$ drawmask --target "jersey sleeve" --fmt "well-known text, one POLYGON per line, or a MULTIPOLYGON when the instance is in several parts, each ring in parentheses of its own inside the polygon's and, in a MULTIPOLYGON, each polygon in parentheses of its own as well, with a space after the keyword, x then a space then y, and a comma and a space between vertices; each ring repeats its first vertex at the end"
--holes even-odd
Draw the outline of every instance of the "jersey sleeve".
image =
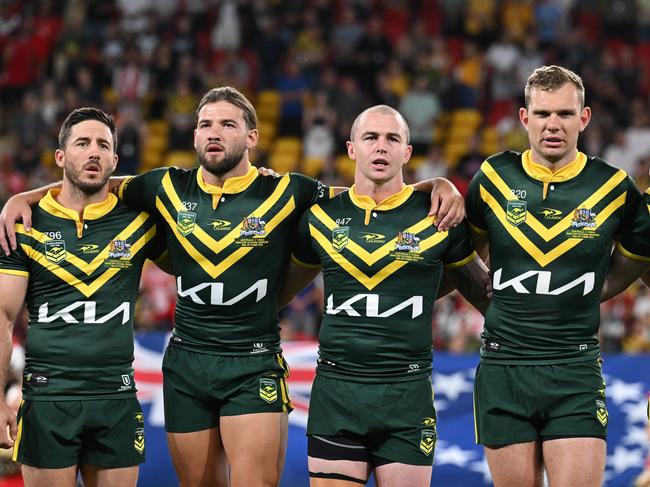
POLYGON ((334 196, 332 193, 332 188, 324 184, 322 181, 313 179, 304 175, 296 173, 291 173, 290 176, 295 187, 296 203, 297 208, 304 212, 312 205, 328 199, 334 196))
POLYGON ((156 197, 163 178, 170 168, 157 168, 140 175, 129 177, 123 181, 120 187, 118 195, 120 199, 133 209, 147 211, 153 214, 156 213, 156 197))
POLYGON ((646 262, 650 262, 650 187, 635 206, 635 210, 632 215, 631 222, 623 222, 623 231, 616 248, 627 257, 632 259, 646 262))
POLYGON ((16 224, 15 227, 18 244, 18 246, 16 250, 7 255, 0 249, 0 273, 20 276, 29 277, 29 260, 23 248, 25 237, 25 231, 22 224, 16 224))
POLYGON ((317 253, 312 246, 312 241, 309 226, 309 217, 310 211, 308 210, 302 215, 297 227, 292 253, 292 260, 299 265, 307 267, 314 266, 320 266, 320 259, 317 253))
POLYGON ((487 225, 485 219, 485 202, 481 199, 480 188, 483 175, 482 170, 479 170, 472 179, 468 188, 465 201, 467 216, 467 220, 471 230, 478 233, 487 234, 487 225))
POLYGON ((460 267, 473 260, 476 254, 472 243, 469 226, 465 220, 457 226, 449 230, 449 237, 450 241, 449 246, 443 257, 446 267, 460 267))

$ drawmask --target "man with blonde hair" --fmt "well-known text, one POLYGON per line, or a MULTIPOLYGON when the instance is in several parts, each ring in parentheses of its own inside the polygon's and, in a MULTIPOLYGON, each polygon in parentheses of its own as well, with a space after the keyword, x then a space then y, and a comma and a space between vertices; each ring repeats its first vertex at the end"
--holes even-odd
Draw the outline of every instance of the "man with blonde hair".
POLYGON ((577 148, 578 137, 591 120, 591 109, 585 105, 584 83, 576 73, 560 66, 542 66, 532 73, 525 88, 526 106, 519 109, 520 121, 528 133, 530 149, 522 153, 508 151, 488 157, 470 184, 466 204, 477 250, 483 258, 489 257, 494 295, 486 314, 481 360, 475 380, 475 414, 477 442, 483 445, 496 487, 542 486, 544 466, 551 486, 591 487, 602 483, 606 457, 606 437, 608 417, 597 334, 600 319, 599 304, 614 237, 631 232, 640 197, 633 180, 626 173, 597 157, 584 155, 577 148))

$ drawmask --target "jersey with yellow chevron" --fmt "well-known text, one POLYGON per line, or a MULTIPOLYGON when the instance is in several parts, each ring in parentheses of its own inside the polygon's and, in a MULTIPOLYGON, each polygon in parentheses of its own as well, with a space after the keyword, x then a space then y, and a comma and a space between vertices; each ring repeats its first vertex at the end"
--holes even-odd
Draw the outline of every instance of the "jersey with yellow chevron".
POLYGON ((431 217, 427 216, 430 204, 429 196, 408 186, 378 205, 366 196, 358 196, 354 185, 350 190, 313 207, 301 218, 293 258, 300 265, 321 265, 324 277, 325 307, 319 338, 318 373, 363 382, 393 382, 420 378, 431 373, 432 357, 432 312, 444 265, 461 266, 472 260, 475 254, 471 245, 468 228, 464 223, 448 232, 438 232, 431 217))
POLYGON ((646 263, 650 262, 650 187, 644 193, 642 202, 638 208, 632 230, 621 238, 616 248, 626 256, 631 259, 646 263))
POLYGON ((554 173, 547 168, 532 161, 528 150, 522 154, 508 151, 492 156, 485 161, 470 184, 467 197, 467 213, 472 230, 487 235, 489 240, 489 257, 494 294, 486 315, 481 356, 485 362, 504 363, 563 363, 595 359, 600 354, 597 333, 600 320, 599 301, 615 237, 631 230, 640 195, 633 181, 624 171, 607 164, 604 160, 578 153, 577 159, 554 173))
POLYGON ((80 221, 78 213, 59 204, 54 196, 59 190, 53 190, 43 198, 33 212, 31 233, 27 233, 22 224, 16 225, 18 248, 9 255, 0 255, 0 273, 24 276, 29 279, 26 300, 29 317, 23 390, 25 398, 32 400, 52 400, 105 398, 134 396, 135 390, 132 364, 134 351, 132 322, 142 266, 147 258, 157 258, 164 249, 162 239, 156 235, 155 219, 147 213, 132 210, 111 194, 105 202, 88 205, 84 211, 84 220, 80 221))
POLYGON ((327 193, 324 187, 313 179, 297 174, 288 174, 281 177, 259 176, 256 168, 250 167, 246 175, 227 179, 222 187, 205 184, 203 177, 203 168, 188 170, 169 168, 155 170, 128 180, 121 190, 122 199, 132 207, 156 213, 163 221, 170 260, 177 283, 177 300, 172 343, 185 348, 222 355, 266 354, 280 352, 277 307, 278 291, 288 262, 292 239, 299 217, 309 206, 327 193))

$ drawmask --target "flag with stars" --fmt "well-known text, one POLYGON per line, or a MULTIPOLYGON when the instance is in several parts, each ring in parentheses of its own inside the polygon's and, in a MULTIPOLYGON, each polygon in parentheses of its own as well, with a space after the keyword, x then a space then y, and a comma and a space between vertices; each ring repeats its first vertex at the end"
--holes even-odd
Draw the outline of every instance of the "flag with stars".
MULTIPOLYGON (((439 441, 437 445, 431 485, 458 486, 492 485, 488 467, 481 447, 475 444, 473 417, 473 379, 478 360, 478 355, 455 355, 435 353, 433 379, 438 420, 439 441)), ((647 393, 650 389, 650 355, 636 356, 610 355, 605 357, 603 369, 607 385, 606 392, 609 425, 605 487, 620 487, 632 485, 635 477, 641 472, 648 453, 647 419, 646 415, 647 393)), ((140 467, 138 487, 174 487, 178 485, 170 460, 165 438, 163 409, 161 364, 163 351, 168 339, 164 333, 151 332, 139 335, 136 340, 134 365, 139 398, 143 406, 147 443, 147 462, 140 467)), ((284 355, 291 367, 292 373, 288 381, 294 408, 289 417, 289 441, 281 487, 308 487, 306 440, 305 432, 311 386, 313 381, 317 355, 316 343, 283 343, 284 355)))

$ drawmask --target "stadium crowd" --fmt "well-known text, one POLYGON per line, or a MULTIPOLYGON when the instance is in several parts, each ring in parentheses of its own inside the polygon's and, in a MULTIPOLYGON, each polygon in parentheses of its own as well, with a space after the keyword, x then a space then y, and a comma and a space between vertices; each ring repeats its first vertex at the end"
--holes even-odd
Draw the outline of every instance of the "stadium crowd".
MULTIPOLYGON (((196 162, 191 140, 199 94, 213 86, 233 84, 254 100, 261 121, 259 149, 253 154, 255 163, 283 172, 300 171, 335 185, 349 185, 353 167, 344 152, 352 118, 367 106, 383 102, 400 110, 409 122, 414 152, 407 177, 413 181, 446 174, 463 191, 486 156, 504 149, 525 149, 528 140, 517 118, 521 88, 530 72, 540 64, 561 64, 582 74, 595 116, 580 142, 581 151, 599 155, 629 172, 643 190, 650 182, 650 0, 463 0, 250 1, 220 0, 89 0, 15 0, 0 4, 0 49, 3 67, 0 76, 0 205, 13 193, 60 178, 52 156, 61 119, 75 107, 93 105, 116 115, 120 139, 118 172, 127 175, 162 165, 191 166, 196 162)), ((650 291, 639 286, 602 306, 601 343, 604 351, 650 352, 650 291)), ((434 323, 436 348, 460 352, 478 349, 482 318, 457 295, 438 301, 434 323)), ((139 330, 172 328, 175 282, 153 266, 144 273, 136 321, 139 330)), ((321 286, 316 283, 303 292, 280 317, 285 339, 315 339, 323 299, 321 286)))

